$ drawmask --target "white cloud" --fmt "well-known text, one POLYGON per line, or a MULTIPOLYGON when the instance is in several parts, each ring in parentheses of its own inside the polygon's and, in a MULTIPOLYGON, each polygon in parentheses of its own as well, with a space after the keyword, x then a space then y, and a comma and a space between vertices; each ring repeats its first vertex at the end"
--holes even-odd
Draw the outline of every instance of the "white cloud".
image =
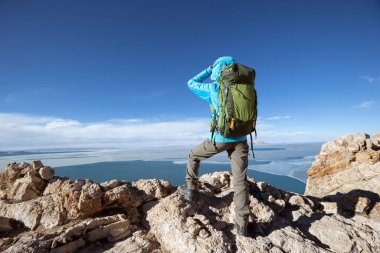
POLYGON ((48 129, 56 129, 70 127, 79 127, 83 126, 80 124, 80 122, 73 120, 69 120, 57 119, 46 123, 45 128, 48 129))
MULTIPOLYGON (((77 120, 54 117, 34 116, 22 114, 6 113, 0 113, 0 150, 29 149, 62 148, 90 148, 94 147, 105 148, 130 148, 153 147, 178 146, 192 146, 198 144, 208 136, 209 132, 209 118, 188 118, 180 120, 176 120, 130 119, 114 119, 98 122, 84 123, 77 120)), ((260 119, 257 125, 258 133, 258 140, 279 142, 284 141, 289 142, 307 140, 308 136, 305 132, 299 131, 289 131, 285 129, 278 131, 276 126, 268 124, 264 124, 260 119)))
POLYGON ((125 119, 111 120, 102 122, 82 123, 76 120, 51 117, 43 117, 18 114, 12 114, 0 113, 0 150, 11 149, 49 148, 58 147, 58 148, 79 147, 151 147, 196 144, 207 137, 208 133, 209 120, 201 118, 186 119, 178 121, 155 121, 139 119, 125 119))
POLYGON ((360 77, 362 78, 361 79, 366 81, 372 84, 377 83, 375 84, 380 84, 380 76, 373 76, 365 75, 360 77))
POLYGON ((354 106, 354 108, 363 109, 367 109, 372 107, 375 103, 375 101, 367 101, 363 102, 359 104, 354 106))
POLYGON ((288 119, 292 118, 288 115, 284 115, 286 116, 276 116, 265 118, 265 120, 277 120, 288 119))

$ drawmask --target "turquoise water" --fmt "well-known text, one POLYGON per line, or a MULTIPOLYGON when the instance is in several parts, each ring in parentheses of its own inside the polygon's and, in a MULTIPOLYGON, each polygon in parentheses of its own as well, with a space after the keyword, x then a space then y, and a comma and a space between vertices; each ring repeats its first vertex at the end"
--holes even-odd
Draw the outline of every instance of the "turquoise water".
MULTIPOLYGON (((101 182, 113 179, 125 180, 130 181, 135 181, 142 178, 147 179, 154 178, 168 180, 174 185, 179 185, 184 184, 185 170, 185 164, 177 164, 167 161, 144 161, 138 160, 136 161, 125 161, 103 162, 100 163, 60 167, 56 168, 56 175, 66 176, 70 178, 77 179, 89 178, 95 182, 101 182)), ((298 193, 303 194, 305 189, 305 184, 299 180, 289 177, 270 174, 253 170, 249 170, 247 174, 256 181, 264 181, 281 189, 298 193)), ((203 163, 199 171, 200 175, 217 171, 230 171, 230 166, 226 164, 203 163)))
MULTIPOLYGON (((55 168, 58 175, 74 178, 87 178, 97 182, 115 179, 134 181, 139 179, 158 178, 168 180, 174 185, 179 185, 184 183, 185 168, 188 154, 192 147, 167 147, 163 148, 126 149, 66 150, 24 151, 0 152, 0 169, 4 168, 6 164, 14 161, 30 163, 34 160, 41 160, 44 164, 55 168)), ((275 144, 255 145, 255 160, 250 153, 248 171, 248 175, 258 181, 264 181, 278 188, 303 194, 307 177, 307 172, 319 151, 322 143, 304 143, 302 144, 275 144)), ((230 166, 226 151, 201 162, 200 175, 215 171, 230 171, 230 166)))

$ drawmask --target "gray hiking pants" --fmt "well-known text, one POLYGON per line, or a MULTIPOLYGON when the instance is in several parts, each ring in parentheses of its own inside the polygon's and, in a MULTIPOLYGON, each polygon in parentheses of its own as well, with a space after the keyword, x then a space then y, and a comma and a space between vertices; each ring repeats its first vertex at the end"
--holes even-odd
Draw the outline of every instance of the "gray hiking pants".
POLYGON ((198 174, 201 161, 221 152, 226 151, 230 160, 232 172, 233 180, 234 199, 233 199, 235 206, 235 222, 242 227, 248 221, 249 207, 249 199, 248 186, 246 174, 248 165, 248 147, 247 141, 240 142, 220 143, 214 143, 209 140, 206 140, 194 148, 190 151, 187 164, 186 180, 187 186, 190 190, 196 190, 198 185, 198 174))

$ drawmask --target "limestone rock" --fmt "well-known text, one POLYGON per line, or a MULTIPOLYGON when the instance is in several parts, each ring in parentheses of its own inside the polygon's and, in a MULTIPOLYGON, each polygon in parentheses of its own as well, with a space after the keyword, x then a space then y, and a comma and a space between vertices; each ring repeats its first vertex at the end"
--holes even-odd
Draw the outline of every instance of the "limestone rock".
POLYGON ((117 243, 110 249, 109 249, 103 252, 106 253, 159 253, 163 252, 160 249, 160 245, 156 240, 153 234, 144 232, 141 230, 137 230, 133 235, 127 239, 117 243))
POLYGON ((211 225, 211 222, 204 222, 196 216, 196 211, 200 206, 192 206, 187 203, 176 194, 175 194, 163 199, 147 213, 147 218, 150 227, 150 231, 155 235, 163 250, 170 252, 217 252, 228 252, 232 250, 232 241, 227 239, 222 231, 218 230, 211 225))
POLYGON ((133 193, 130 186, 128 185, 122 185, 120 186, 114 187, 114 188, 105 192, 102 198, 103 200, 103 204, 109 207, 113 205, 120 206, 124 205, 128 206, 130 203, 132 196, 133 193))
POLYGON ((159 199, 163 198, 167 196, 175 191, 175 188, 167 181, 154 179, 150 179, 148 180, 139 180, 135 182, 132 183, 132 186, 139 190, 139 195, 143 196, 143 202, 146 202, 151 201, 155 199, 159 199))
POLYGON ((101 211, 102 209, 102 198, 103 192, 102 192, 99 184, 86 183, 83 187, 82 186, 81 192, 77 206, 78 208, 79 213, 84 214, 85 217, 91 216, 101 211))
POLYGON ((220 192, 223 190, 221 189, 226 189, 232 187, 232 183, 230 180, 230 174, 226 174, 225 172, 213 172, 215 173, 205 174, 207 175, 202 175, 201 180, 201 181, 209 187, 212 186, 212 189, 216 192, 220 192))
POLYGON ((35 160, 34 162, 33 160, 32 168, 36 171, 37 171, 41 168, 45 166, 43 164, 40 160, 35 160))
POLYGON ((363 220, 369 224, 363 225, 358 222, 354 222, 339 215, 328 216, 328 215, 318 216, 318 219, 307 225, 310 235, 315 236, 319 240, 321 244, 329 247, 334 252, 377 252, 380 240, 380 234, 377 232, 373 233, 368 231, 378 228, 378 224, 372 223, 366 219, 363 220))
MULTIPOLYGON (((199 193, 194 201, 190 202, 179 196, 172 185, 167 181, 152 179, 132 182, 113 180, 98 184, 88 180, 73 180, 61 177, 40 175, 41 170, 48 167, 38 163, 31 165, 23 163, 14 163, 7 166, 6 170, 0 174, 0 188, 4 194, 0 204, 0 252, 76 252, 81 253, 172 252, 319 252, 380 252, 380 203, 376 192, 369 192, 369 189, 350 189, 349 185, 339 183, 343 178, 335 176, 344 171, 343 167, 333 172, 321 170, 309 178, 314 180, 323 175, 340 186, 341 193, 333 191, 321 197, 309 195, 305 196, 281 190, 264 182, 256 182, 250 178, 246 179, 250 195, 248 237, 236 236, 234 229, 234 211, 232 177, 230 173, 217 172, 200 176, 199 193), (24 185, 32 188, 37 194, 30 199, 15 198, 18 194, 23 195, 21 190, 24 185)), ((378 163, 372 164, 377 155, 366 156, 361 154, 369 147, 375 152, 378 144, 373 138, 368 141, 366 134, 359 137, 349 137, 359 144, 329 147, 346 155, 334 155, 337 163, 354 152, 346 151, 348 147, 359 155, 360 164, 357 160, 350 163, 370 169, 357 171, 356 177, 369 178, 378 163), (367 139, 360 141, 362 137, 367 139)), ((329 157, 330 166, 334 166, 329 157)))
POLYGON ((314 242, 304 237, 301 232, 289 226, 282 228, 274 231, 265 237, 259 236, 255 238, 243 237, 237 237, 236 241, 238 250, 239 253, 254 252, 282 253, 283 252, 307 252, 313 253, 332 252, 321 247, 314 242))
POLYGON ((20 178, 15 181, 10 189, 7 195, 9 200, 10 199, 22 201, 30 200, 42 195, 42 192, 46 184, 38 175, 36 172, 30 171, 25 174, 23 178, 20 178))
POLYGON ((31 252, 35 253, 44 252, 49 252, 53 253, 64 252, 69 253, 76 252, 81 248, 91 244, 97 241, 105 239, 110 242, 123 239, 130 235, 130 225, 128 220, 122 215, 114 215, 105 217, 90 219, 71 224, 71 226, 64 226, 51 230, 44 230, 33 233, 28 233, 20 237, 17 242, 2 252, 7 253, 12 253, 31 252))
POLYGON ((0 183, 1 181, 0 187, 1 195, 1 199, 6 199, 8 190, 12 187, 14 182, 19 178, 22 177, 21 172, 24 169, 20 167, 20 164, 14 163, 10 164, 8 164, 5 168, 3 172, 0 173, 0 183))
POLYGON ((7 195, 7 198, 20 201, 25 201, 33 199, 38 197, 39 195, 39 191, 37 191, 34 187, 27 183, 22 180, 17 180, 13 186, 9 191, 7 195))
MULTIPOLYGON (((339 215, 327 216, 320 208, 322 207, 317 198, 310 198, 291 193, 284 192, 264 183, 256 183, 248 179, 250 189, 254 189, 250 197, 250 213, 249 238, 244 238, 234 235, 233 226, 234 211, 230 187, 217 188, 219 180, 210 180, 216 174, 204 176, 205 182, 200 177, 200 196, 193 203, 189 203, 176 193, 153 203, 146 210, 147 228, 155 235, 163 251, 174 252, 233 252, 359 252, 363 249, 367 252, 375 252, 380 241, 378 229, 380 223, 371 220, 367 217, 362 216, 360 222, 356 222, 339 215), (334 231, 336 226, 342 227, 339 236, 343 238, 351 238, 351 240, 344 239, 337 245, 338 236, 328 238, 328 235, 334 231), (223 189, 219 194, 218 189, 223 189), (280 208, 274 203, 279 203, 280 208)), ((229 173, 219 174, 221 180, 231 177, 229 173)))
POLYGON ((66 211, 63 207, 61 203, 52 196, 46 196, 35 199, 18 203, 8 203, 4 201, 0 201, 0 216, 1 216, 13 219, 23 223, 27 227, 33 230, 41 225, 47 228, 55 227, 62 224, 66 222, 66 211))
POLYGON ((101 188, 102 186, 102 191, 106 191, 114 188, 119 186, 123 184, 123 183, 117 180, 111 180, 109 181, 105 181, 107 182, 100 183, 101 188))
POLYGON ((161 180, 141 180, 132 184, 125 182, 116 180, 99 184, 94 183, 89 180, 72 180, 60 177, 52 177, 54 170, 46 166, 39 162, 35 162, 32 166, 27 164, 19 164, 15 163, 8 166, 5 172, 0 173, 7 181, 11 187, 6 192, 3 203, 0 207, 0 216, 2 216, 20 221, 27 227, 34 230, 40 226, 50 228, 64 224, 71 220, 88 218, 98 214, 108 209, 121 209, 128 217, 133 222, 137 221, 141 215, 138 213, 137 208, 148 201, 165 197, 175 190, 169 182, 161 180))
POLYGON ((36 162, 31 165, 27 163, 13 163, 8 165, 2 173, 0 173, 0 179, 2 183, 0 185, 1 194, 1 199, 8 199, 18 201, 23 201, 30 200, 42 195, 42 193, 47 184, 41 177, 39 173, 37 168, 43 163, 39 162, 36 162))
POLYGON ((39 174, 41 178, 45 180, 49 180, 54 176, 55 170, 53 168, 49 167, 43 167, 39 169, 39 174))
POLYGON ((373 138, 372 139, 366 134, 363 133, 344 136, 323 145, 320 152, 312 166, 308 172, 307 186, 304 194, 318 197, 322 197, 328 195, 333 195, 337 193, 347 193, 353 190, 361 190, 380 194, 380 140, 373 138))

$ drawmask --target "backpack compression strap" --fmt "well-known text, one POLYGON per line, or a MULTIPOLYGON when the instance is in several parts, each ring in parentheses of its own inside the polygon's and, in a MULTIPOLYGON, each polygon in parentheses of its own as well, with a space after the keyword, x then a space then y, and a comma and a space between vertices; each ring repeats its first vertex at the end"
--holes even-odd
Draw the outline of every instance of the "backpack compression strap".
MULTIPOLYGON (((255 159, 255 157, 253 147, 253 142, 252 133, 250 133, 251 148, 252 154, 253 159, 255 159)), ((256 131, 255 132, 256 134, 256 131)))
MULTIPOLYGON (((213 114, 213 116, 211 120, 211 130, 210 128, 211 134, 211 142, 213 142, 215 131, 218 131, 217 126, 217 116, 216 111, 210 103, 210 110, 213 114)), ((214 143, 215 145, 215 141, 214 139, 214 143)))

